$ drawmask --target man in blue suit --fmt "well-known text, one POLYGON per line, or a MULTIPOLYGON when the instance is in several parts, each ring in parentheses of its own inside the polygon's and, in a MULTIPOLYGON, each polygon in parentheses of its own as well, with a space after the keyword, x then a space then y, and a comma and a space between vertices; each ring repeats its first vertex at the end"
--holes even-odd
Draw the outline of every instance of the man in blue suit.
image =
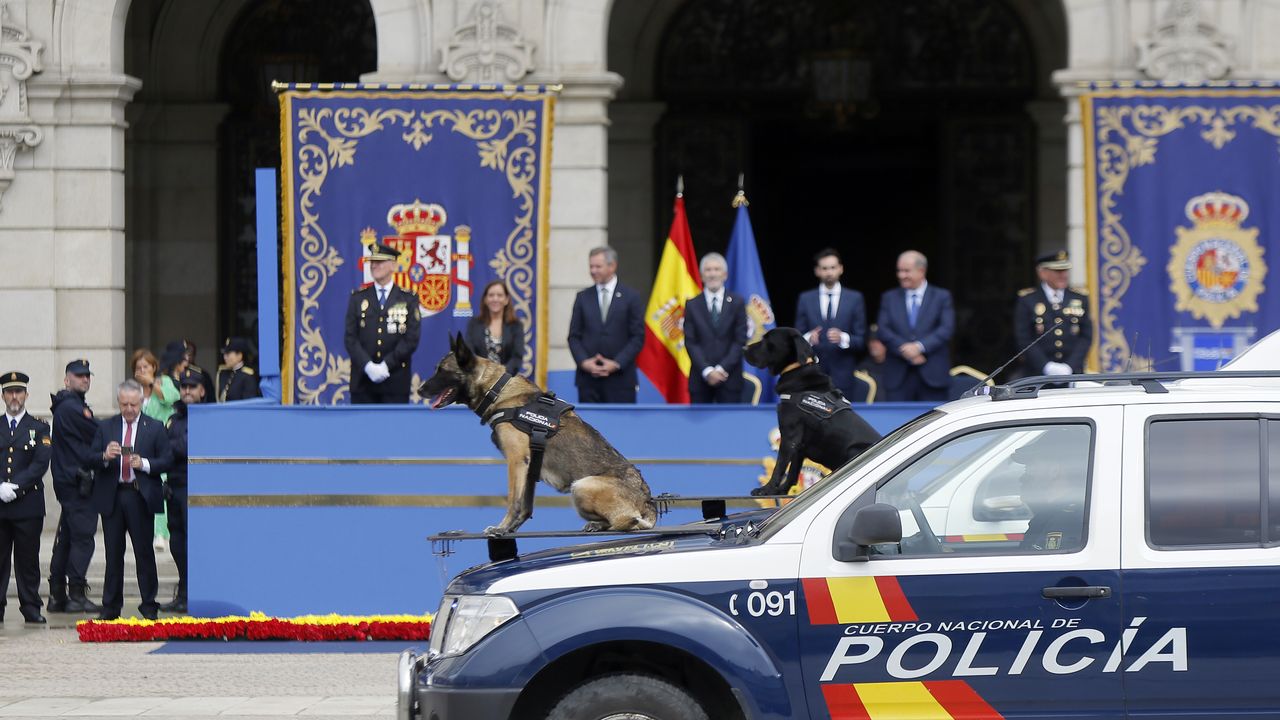
POLYGON ((636 359, 644 343, 644 305, 639 293, 617 281, 617 252, 610 247, 596 247, 589 252, 589 271, 595 284, 580 291, 575 299, 569 326, 568 344, 577 366, 575 377, 579 403, 635 403, 637 390, 636 359))
POLYGON ((950 376, 949 342, 954 332, 955 320, 951 294, 945 289, 929 284, 926 279, 927 259, 918 251, 910 250, 900 254, 897 263, 897 277, 901 287, 885 292, 881 299, 877 323, 878 337, 887 350, 881 377, 886 387, 886 399, 890 401, 923 401, 942 402, 947 399, 950 376))
POLYGON ((743 382, 743 347, 748 339, 746 305, 741 297, 727 291, 724 287, 728 277, 727 261, 718 253, 709 253, 702 258, 699 265, 704 289, 703 293, 686 301, 684 311, 685 346, 691 361, 688 383, 691 403, 741 403, 743 382))
POLYGON ((814 256, 814 273, 820 281, 819 287, 801 294, 797 304, 795 325, 812 345, 823 368, 838 389, 849 399, 855 398, 855 381, 853 376, 860 355, 866 347, 866 321, 865 304, 861 293, 840 284, 843 268, 839 253, 835 249, 825 248, 814 256))
POLYGON ((142 387, 134 380, 126 380, 118 386, 116 395, 121 413, 100 423, 92 445, 92 455, 99 462, 91 498, 95 508, 102 516, 106 560, 101 621, 119 618, 123 602, 125 536, 127 532, 134 551, 141 601, 139 609, 143 618, 156 619, 159 606, 156 600, 158 580, 152 541, 155 514, 164 511, 161 475, 171 467, 172 452, 164 424, 141 414, 142 387))

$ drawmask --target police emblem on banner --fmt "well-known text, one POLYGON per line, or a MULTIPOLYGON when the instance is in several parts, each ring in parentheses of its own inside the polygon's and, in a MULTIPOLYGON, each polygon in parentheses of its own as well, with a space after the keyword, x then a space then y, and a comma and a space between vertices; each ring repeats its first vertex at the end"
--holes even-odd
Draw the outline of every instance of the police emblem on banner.
POLYGON ((776 320, 768 301, 755 293, 751 294, 747 303, 748 336, 746 344, 760 341, 767 330, 776 320))
POLYGON ((1258 297, 1263 291, 1267 268, 1263 258, 1264 249, 1258 243, 1259 229, 1242 227, 1250 211, 1245 199, 1222 192, 1212 192, 1194 197, 1186 204, 1185 213, 1194 226, 1176 228, 1177 241, 1171 248, 1167 269, 1170 279, 1170 289, 1176 297, 1176 310, 1188 312, 1195 318, 1207 321, 1214 328, 1221 328, 1226 320, 1239 317, 1245 311, 1258 312, 1258 297))
MULTIPOLYGON (((383 238, 382 243, 399 251, 394 283, 418 297, 422 317, 428 317, 444 311, 454 299, 454 287, 457 286, 457 297, 452 310, 453 317, 470 317, 473 313, 471 298, 473 288, 470 278, 470 271, 474 261, 469 252, 471 228, 464 225, 455 226, 453 237, 437 232, 447 222, 447 213, 441 205, 416 200, 412 203, 393 205, 388 212, 385 222, 397 231, 397 235, 383 238)), ((365 286, 373 282, 369 267, 363 257, 367 257, 378 234, 371 228, 366 228, 361 234, 363 272, 365 286)))

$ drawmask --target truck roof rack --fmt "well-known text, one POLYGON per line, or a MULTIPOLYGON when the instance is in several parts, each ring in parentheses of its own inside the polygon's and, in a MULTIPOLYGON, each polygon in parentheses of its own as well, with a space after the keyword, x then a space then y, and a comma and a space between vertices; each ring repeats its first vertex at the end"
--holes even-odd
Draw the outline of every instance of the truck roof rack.
POLYGON ((1168 393, 1165 383, 1189 379, 1205 379, 1228 380, 1256 378, 1279 379, 1279 371, 1238 371, 1221 370, 1217 371, 1189 371, 1141 372, 1106 374, 1088 374, 1053 376, 1039 376, 1023 378, 1004 385, 989 387, 985 393, 981 387, 975 389, 975 394, 989 394, 993 401, 998 401, 1036 398, 1041 389, 1066 387, 1066 383, 1077 382, 1089 382, 1104 385, 1128 385, 1141 386, 1147 394, 1168 393))
MULTIPOLYGON (((628 536, 676 536, 714 533, 717 529, 701 525, 687 525, 657 526, 647 530, 613 531, 556 530, 548 531, 529 531, 509 533, 488 533, 457 530, 446 531, 427 537, 432 546, 432 554, 438 557, 446 557, 454 553, 454 543, 463 540, 487 540, 490 561, 513 559, 518 556, 517 540, 523 538, 540 538, 577 537, 594 539, 605 537, 628 536)), ((748 501, 773 501, 775 507, 781 506, 781 501, 795 499, 795 495, 737 496, 683 496, 667 493, 653 496, 659 515, 666 514, 674 503, 697 502, 701 504, 704 520, 718 520, 726 517, 728 505, 745 506, 748 501)))

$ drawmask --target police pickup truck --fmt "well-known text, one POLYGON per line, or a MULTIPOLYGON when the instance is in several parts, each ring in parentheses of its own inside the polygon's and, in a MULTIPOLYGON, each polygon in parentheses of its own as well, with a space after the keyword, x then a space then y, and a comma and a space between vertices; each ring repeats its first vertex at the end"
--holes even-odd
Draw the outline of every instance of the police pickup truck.
POLYGON ((447 588, 425 656, 407 650, 399 662, 399 717, 429 720, 504 718, 693 720, 707 718, 969 718, 1280 717, 1280 376, 1259 371, 1066 377, 1088 387, 1058 388, 1065 378, 1032 378, 949 404, 913 420, 782 508, 495 562, 462 572, 447 588))

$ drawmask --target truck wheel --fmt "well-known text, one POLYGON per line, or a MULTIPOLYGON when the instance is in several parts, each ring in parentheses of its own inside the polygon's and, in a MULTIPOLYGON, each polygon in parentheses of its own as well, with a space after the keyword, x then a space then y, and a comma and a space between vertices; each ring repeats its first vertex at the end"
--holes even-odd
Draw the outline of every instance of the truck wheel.
POLYGON ((708 716, 692 695, 672 683, 652 676, 635 674, 618 674, 595 678, 576 687, 561 699, 547 716, 547 720, 707 720, 708 716))

